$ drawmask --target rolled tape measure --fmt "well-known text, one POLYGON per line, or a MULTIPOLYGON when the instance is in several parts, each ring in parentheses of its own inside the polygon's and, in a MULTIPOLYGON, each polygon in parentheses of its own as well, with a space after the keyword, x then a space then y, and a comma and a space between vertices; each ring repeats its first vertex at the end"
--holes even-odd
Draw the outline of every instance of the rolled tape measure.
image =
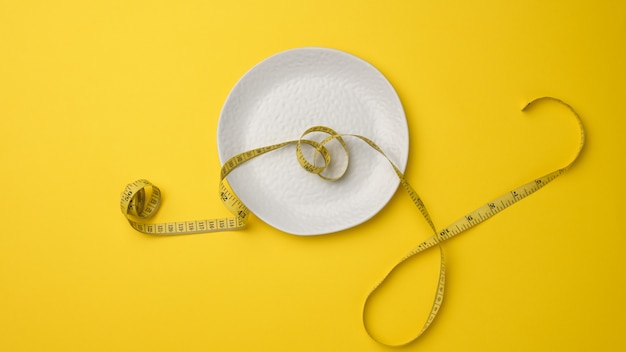
POLYGON ((552 101, 562 104, 572 112, 578 123, 580 130, 580 144, 575 157, 568 165, 513 189, 464 215, 450 225, 438 229, 433 223, 423 202, 399 169, 376 143, 364 136, 353 134, 341 134, 328 127, 322 126, 314 126, 304 131, 300 138, 244 152, 232 157, 225 162, 221 169, 218 194, 224 205, 234 216, 227 218, 161 223, 155 224, 147 222, 157 211, 160 204, 161 192, 159 188, 145 179, 135 181, 127 185, 121 195, 120 203, 121 211, 135 230, 150 235, 173 235, 192 234, 239 230, 244 228, 250 212, 246 207, 230 189, 227 182, 227 176, 239 166, 255 158, 290 145, 296 145, 296 158, 299 165, 308 172, 317 175, 326 181, 333 181, 342 177, 343 173, 335 177, 329 177, 324 173, 333 160, 327 146, 332 141, 338 141, 349 160, 349 150, 345 139, 352 138, 361 141, 384 157, 399 179, 400 183, 433 231, 432 236, 420 243, 397 262, 370 292, 365 299, 363 311, 363 324, 370 337, 382 344, 389 346, 400 346, 408 344, 415 340, 427 330, 437 315, 444 298, 445 280, 445 263, 442 243, 492 217, 547 185, 565 172, 577 158, 583 148, 585 137, 582 121, 580 117, 571 106, 561 100, 550 97, 542 97, 529 102, 522 110, 525 111, 539 101, 552 101), (419 332, 411 340, 398 343, 387 342, 372 334, 364 316, 371 296, 395 269, 410 258, 432 247, 438 247, 441 254, 441 266, 434 300, 428 316, 419 332), (323 133, 326 137, 319 141, 304 138, 314 133, 323 133), (308 161, 303 152, 303 148, 313 148, 313 159, 308 161))

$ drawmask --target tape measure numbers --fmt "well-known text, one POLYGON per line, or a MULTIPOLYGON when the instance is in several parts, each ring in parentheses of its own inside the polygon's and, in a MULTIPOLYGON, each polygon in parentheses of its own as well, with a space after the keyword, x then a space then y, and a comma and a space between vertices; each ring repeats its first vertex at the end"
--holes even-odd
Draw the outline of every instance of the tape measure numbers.
POLYGON ((363 313, 363 324, 368 335, 377 342, 389 346, 402 346, 411 343, 425 332, 437 316, 444 297, 445 285, 445 257, 443 252, 442 243, 490 218, 542 188, 564 173, 578 157, 584 145, 585 135, 581 118, 570 105, 559 99, 548 97, 542 97, 529 102, 521 111, 526 110, 536 102, 543 100, 555 101, 567 107, 576 118, 580 129, 580 145, 574 159, 566 166, 516 188, 466 214, 446 227, 437 230, 422 200, 405 178, 403 174, 376 143, 363 136, 351 134, 340 134, 325 126, 317 126, 307 129, 298 139, 251 150, 238 154, 227 160, 221 168, 218 194, 225 207, 232 213, 233 217, 226 218, 160 223, 154 224, 144 222, 153 216, 160 207, 161 192, 159 188, 145 179, 135 181, 127 185, 121 195, 120 200, 121 211, 135 230, 149 235, 173 235, 192 234, 239 230, 244 228, 250 212, 230 189, 226 179, 229 173, 245 162, 262 155, 289 145, 296 144, 296 157, 300 165, 309 172, 317 175, 324 180, 333 181, 343 177, 348 164, 340 175, 331 177, 323 174, 332 161, 332 157, 325 145, 334 139, 340 144, 349 163, 349 151, 344 138, 358 138, 386 158, 400 180, 400 183, 433 231, 433 235, 419 244, 398 261, 374 287, 365 298, 363 313), (433 247, 439 247, 441 260, 440 271, 434 300, 427 318, 420 331, 410 340, 399 343, 385 342, 371 333, 365 317, 365 313, 372 294, 383 284, 392 272, 410 258, 433 247), (314 132, 320 132, 329 135, 320 142, 303 138, 314 132), (313 161, 307 160, 302 150, 303 144, 314 148, 313 161), (318 164, 320 158, 322 163, 318 164))

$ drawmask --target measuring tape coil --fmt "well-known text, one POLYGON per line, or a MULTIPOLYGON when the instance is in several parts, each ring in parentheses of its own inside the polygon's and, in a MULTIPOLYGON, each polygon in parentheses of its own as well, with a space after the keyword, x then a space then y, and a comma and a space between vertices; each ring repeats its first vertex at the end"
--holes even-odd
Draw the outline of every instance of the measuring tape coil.
POLYGON ((219 184, 219 196, 223 204, 233 215, 232 217, 212 219, 151 224, 147 222, 159 209, 161 198, 161 190, 146 179, 137 180, 127 185, 121 195, 120 200, 121 211, 135 230, 150 235, 179 235, 241 230, 245 227, 250 213, 247 208, 230 189, 226 179, 229 174, 240 165, 254 158, 290 145, 296 144, 296 157, 299 163, 306 171, 317 175, 324 180, 333 181, 340 179, 345 173, 348 166, 337 176, 329 177, 322 174, 333 160, 325 145, 334 140, 340 143, 349 162, 349 151, 344 138, 355 138, 361 140, 383 156, 390 164, 410 198, 434 233, 411 250, 394 265, 366 296, 363 311, 363 322, 365 330, 372 339, 386 346, 404 346, 418 339, 431 325, 438 313, 444 298, 446 276, 445 271, 445 258, 442 243, 490 218, 542 188, 567 171, 577 158, 584 146, 585 134, 581 118, 571 106, 559 99, 551 97, 542 97, 529 102, 522 110, 523 112, 536 102, 543 100, 555 101, 567 107, 576 118, 580 129, 580 142, 578 150, 572 161, 564 167, 535 179, 500 196, 471 211, 449 225, 438 230, 435 226, 421 198, 408 182, 403 174, 375 142, 363 136, 352 134, 340 134, 328 127, 322 126, 315 126, 308 129, 298 139, 250 150, 236 155, 227 160, 221 168, 219 184), (388 343, 373 334, 366 321, 365 314, 370 299, 377 290, 398 267, 412 257, 433 247, 438 247, 440 252, 440 268, 434 300, 427 318, 418 333, 410 340, 399 343, 388 343), (314 132, 320 132, 329 136, 319 142, 303 138, 314 132), (313 162, 306 159, 302 150, 303 144, 314 148, 313 162), (319 154, 323 163, 318 165, 319 154))

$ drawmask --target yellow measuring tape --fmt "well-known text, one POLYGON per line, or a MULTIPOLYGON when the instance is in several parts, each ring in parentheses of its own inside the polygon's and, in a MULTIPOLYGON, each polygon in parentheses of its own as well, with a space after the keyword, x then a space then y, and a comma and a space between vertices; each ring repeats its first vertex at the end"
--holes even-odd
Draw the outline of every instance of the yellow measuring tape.
POLYGON ((411 343, 424 333, 432 323, 438 313, 444 297, 445 279, 445 266, 444 255, 441 243, 477 225, 542 188, 565 172, 577 158, 583 148, 585 136, 581 118, 570 105, 558 99, 550 97, 542 97, 529 102, 521 111, 527 110, 533 103, 542 100, 550 100, 565 105, 576 117, 580 130, 580 145, 575 157, 569 164, 512 190, 468 213, 448 226, 438 230, 431 219, 424 204, 416 192, 408 183, 403 174, 373 141, 363 136, 351 134, 340 134, 327 127, 317 126, 307 129, 298 139, 243 152, 227 160, 221 168, 219 187, 219 196, 225 206, 234 216, 227 218, 161 223, 154 224, 144 222, 154 215, 159 208, 161 193, 159 188, 145 179, 135 181, 127 185, 121 195, 120 200, 121 211, 135 230, 149 235, 174 235, 191 234, 238 230, 244 228, 250 212, 230 189, 226 179, 229 173, 245 162, 259 156, 295 143, 297 160, 304 169, 328 181, 333 181, 342 177, 343 173, 335 177, 327 177, 323 173, 331 162, 331 156, 325 145, 329 142, 335 140, 341 144, 349 161, 349 151, 343 138, 350 137, 360 139, 386 158, 400 180, 401 184, 433 231, 433 235, 418 245, 396 263, 366 297, 363 310, 363 322, 366 331, 371 338, 386 346, 401 346, 411 343), (391 343, 385 342, 373 335, 368 327, 365 314, 368 303, 372 295, 397 267, 413 256, 435 246, 439 248, 441 257, 440 271, 434 300, 427 318, 420 331, 411 340, 400 343, 391 343), (329 136, 319 142, 303 138, 312 132, 322 132, 329 136), (312 163, 307 160, 302 151, 303 144, 314 148, 314 159, 312 163), (323 162, 318 166, 318 154, 323 162))

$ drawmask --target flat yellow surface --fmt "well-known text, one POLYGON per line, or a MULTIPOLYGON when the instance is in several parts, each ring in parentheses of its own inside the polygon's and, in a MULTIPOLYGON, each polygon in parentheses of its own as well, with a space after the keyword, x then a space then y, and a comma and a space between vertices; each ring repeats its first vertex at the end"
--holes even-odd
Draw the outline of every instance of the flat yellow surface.
MULTIPOLYGON (((281 233, 253 217, 247 231, 156 239, 133 231, 119 211, 118 198, 125 184, 142 177, 159 184, 166 197, 158 221, 190 220, 227 215, 216 193, 220 167, 216 147, 216 130, 220 109, 231 88, 248 69, 269 56, 292 47, 317 46, 336 48, 366 59, 387 76, 402 100, 408 120, 411 143, 406 176, 425 201, 436 224, 441 227, 502 193, 566 164, 577 151, 577 124, 565 108, 547 102, 524 114, 520 110, 528 100, 547 94, 569 102, 583 118, 589 141, 573 168, 552 184, 481 225, 444 244, 448 267, 446 298, 437 322, 416 342, 398 351, 624 351, 626 242, 624 227, 626 103, 626 4, 622 1, 225 1, 1 1, 0 6, 0 314, 0 351, 390 351, 367 336, 362 323, 363 301, 371 288, 399 258, 429 234, 422 218, 401 190, 379 214, 363 225, 332 235, 304 238, 281 233)), ((407 339, 419 330, 432 301, 438 266, 437 251, 428 252, 401 268, 367 310, 367 318, 376 336, 391 342, 407 339)))

